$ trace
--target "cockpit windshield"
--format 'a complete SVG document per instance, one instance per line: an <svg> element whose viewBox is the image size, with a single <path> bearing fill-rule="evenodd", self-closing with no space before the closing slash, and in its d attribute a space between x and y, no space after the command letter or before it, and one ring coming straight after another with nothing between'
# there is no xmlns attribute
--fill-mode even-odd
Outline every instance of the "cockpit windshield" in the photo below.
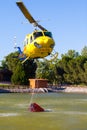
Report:
<svg viewBox="0 0 87 130"><path fill-rule="evenodd" d="M49 37L52 38L52 33L50 32L44 32L44 35Z"/></svg>
<svg viewBox="0 0 87 130"><path fill-rule="evenodd" d="M33 35L35 40L37 37L43 36L43 33L41 32L34 32Z"/></svg>
<svg viewBox="0 0 87 130"><path fill-rule="evenodd" d="M35 40L37 37L43 36L47 36L51 38L52 38L52 33L47 31L42 31L44 32L35 32L34 31L33 36Z"/></svg>

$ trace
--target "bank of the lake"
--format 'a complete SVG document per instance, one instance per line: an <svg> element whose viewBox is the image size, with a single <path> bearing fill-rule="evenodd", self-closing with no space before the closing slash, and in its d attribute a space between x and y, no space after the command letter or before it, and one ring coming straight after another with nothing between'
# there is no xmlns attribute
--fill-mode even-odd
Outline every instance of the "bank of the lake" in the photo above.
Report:
<svg viewBox="0 0 87 130"><path fill-rule="evenodd" d="M27 86L28 87L24 86L17 86L13 87L10 85L11 86L3 87L4 86L0 87L0 93L30 93L34 92L38 93L39 92L54 92L58 93L58 92L73 93L87 93L87 86L71 86L73 85L67 86L59 86L61 87L55 86L50 86L46 88L38 88L32 89Z"/></svg>

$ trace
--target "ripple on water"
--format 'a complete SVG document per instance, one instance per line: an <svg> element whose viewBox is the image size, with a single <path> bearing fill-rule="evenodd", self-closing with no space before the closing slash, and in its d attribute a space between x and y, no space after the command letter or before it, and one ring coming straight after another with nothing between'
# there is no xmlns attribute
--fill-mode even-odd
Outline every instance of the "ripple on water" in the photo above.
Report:
<svg viewBox="0 0 87 130"><path fill-rule="evenodd" d="M0 113L0 117L7 117L14 116L18 116L20 114L16 113Z"/></svg>
<svg viewBox="0 0 87 130"><path fill-rule="evenodd" d="M75 115L87 115L87 112L75 111L58 111L60 112L56 112L60 114L64 114Z"/></svg>

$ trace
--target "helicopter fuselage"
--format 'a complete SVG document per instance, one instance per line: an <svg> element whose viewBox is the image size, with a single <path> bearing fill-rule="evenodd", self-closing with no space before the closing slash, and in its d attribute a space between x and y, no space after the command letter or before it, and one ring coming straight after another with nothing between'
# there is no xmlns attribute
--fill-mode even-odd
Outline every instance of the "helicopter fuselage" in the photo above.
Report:
<svg viewBox="0 0 87 130"><path fill-rule="evenodd" d="M29 34L27 34L24 41L24 45L23 54L27 57L35 59L36 58L42 58L47 56L50 55L50 54L52 51L55 44L55 43L52 37L52 33L47 31L41 31L43 30L38 31L36 29L33 33Z"/></svg>

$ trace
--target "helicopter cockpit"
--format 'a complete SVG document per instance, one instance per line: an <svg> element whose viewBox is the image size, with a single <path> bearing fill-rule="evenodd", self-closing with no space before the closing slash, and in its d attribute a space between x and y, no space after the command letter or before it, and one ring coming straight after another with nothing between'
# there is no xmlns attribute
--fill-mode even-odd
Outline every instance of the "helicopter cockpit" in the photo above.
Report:
<svg viewBox="0 0 87 130"><path fill-rule="evenodd" d="M46 36L50 38L52 38L52 33L48 31L35 31L29 36L31 37L26 37L24 41L24 45L28 44L28 42L32 43L33 41L34 40L39 37L42 36ZM27 34L27 36L28 36L28 35Z"/></svg>

